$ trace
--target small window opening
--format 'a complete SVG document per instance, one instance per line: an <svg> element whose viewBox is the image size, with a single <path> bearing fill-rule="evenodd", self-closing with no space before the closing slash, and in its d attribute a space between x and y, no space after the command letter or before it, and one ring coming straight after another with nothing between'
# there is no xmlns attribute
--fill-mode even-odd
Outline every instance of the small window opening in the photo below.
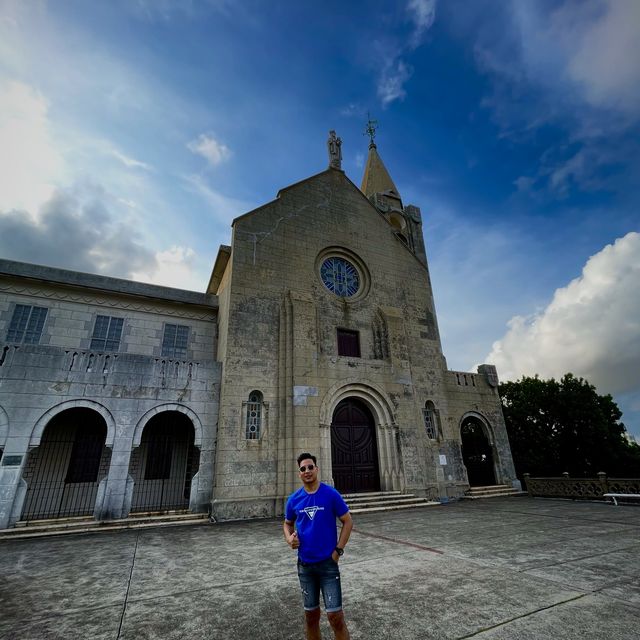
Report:
<svg viewBox="0 0 640 640"><path fill-rule="evenodd" d="M261 426L262 420L263 398L262 394L258 391L251 392L247 403L246 424L246 439L251 440L255 440L260 439Z"/></svg>
<svg viewBox="0 0 640 640"><path fill-rule="evenodd" d="M359 340L359 332L342 329L337 329L338 355L342 356L355 357L359 358L361 356Z"/></svg>

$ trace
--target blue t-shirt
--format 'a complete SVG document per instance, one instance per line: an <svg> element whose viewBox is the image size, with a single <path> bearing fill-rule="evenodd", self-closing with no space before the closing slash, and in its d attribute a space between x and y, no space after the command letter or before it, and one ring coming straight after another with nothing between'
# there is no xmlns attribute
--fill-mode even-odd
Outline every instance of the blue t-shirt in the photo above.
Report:
<svg viewBox="0 0 640 640"><path fill-rule="evenodd" d="M336 519L347 513L349 509L339 492L329 485L321 483L315 493L309 493L302 487L288 497L285 513L286 520L294 522L300 542L298 553L299 559L304 562L318 562L329 558L337 545L337 539Z"/></svg>

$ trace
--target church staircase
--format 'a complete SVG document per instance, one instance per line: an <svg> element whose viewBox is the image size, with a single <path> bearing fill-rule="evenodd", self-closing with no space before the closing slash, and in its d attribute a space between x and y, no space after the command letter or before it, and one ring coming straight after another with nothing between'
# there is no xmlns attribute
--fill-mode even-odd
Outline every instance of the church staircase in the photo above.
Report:
<svg viewBox="0 0 640 640"><path fill-rule="evenodd" d="M465 493L464 498L473 500L498 497L506 497L523 496L527 495L527 492L518 490L508 485L501 485L478 486L470 487Z"/></svg>
<svg viewBox="0 0 640 640"><path fill-rule="evenodd" d="M98 533L118 531L129 529L144 529L161 526L207 524L209 520L207 513L194 513L179 511L170 511L163 513L137 513L127 518L119 520L98 521L88 516L61 518L46 520L18 521L13 528L0 530L0 540L11 539L20 539L80 533Z"/></svg>
<svg viewBox="0 0 640 640"><path fill-rule="evenodd" d="M418 497L412 494L404 494L399 491L387 491L379 492L348 494L342 496L348 505L351 513L356 514L371 513L421 507L440 505L440 502L429 501L428 499Z"/></svg>

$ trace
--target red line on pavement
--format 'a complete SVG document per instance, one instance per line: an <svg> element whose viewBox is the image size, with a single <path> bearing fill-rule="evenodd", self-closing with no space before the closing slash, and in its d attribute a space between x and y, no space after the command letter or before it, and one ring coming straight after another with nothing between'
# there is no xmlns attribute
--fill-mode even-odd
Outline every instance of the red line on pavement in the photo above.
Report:
<svg viewBox="0 0 640 640"><path fill-rule="evenodd" d="M354 528L353 531L361 535L366 536L394 543L412 547L417 549L443 555L444 553L443 551L414 543L396 539L376 534L365 532L359 530Z"/></svg>

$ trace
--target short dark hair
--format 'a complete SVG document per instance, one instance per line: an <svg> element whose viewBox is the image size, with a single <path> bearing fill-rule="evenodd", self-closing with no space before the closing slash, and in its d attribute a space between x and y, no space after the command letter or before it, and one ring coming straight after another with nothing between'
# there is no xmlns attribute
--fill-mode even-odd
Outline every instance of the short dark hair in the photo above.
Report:
<svg viewBox="0 0 640 640"><path fill-rule="evenodd" d="M310 459L312 460L314 464L317 464L316 457L310 453L306 452L302 452L298 457L297 460L297 464L300 465L300 464L303 460Z"/></svg>

